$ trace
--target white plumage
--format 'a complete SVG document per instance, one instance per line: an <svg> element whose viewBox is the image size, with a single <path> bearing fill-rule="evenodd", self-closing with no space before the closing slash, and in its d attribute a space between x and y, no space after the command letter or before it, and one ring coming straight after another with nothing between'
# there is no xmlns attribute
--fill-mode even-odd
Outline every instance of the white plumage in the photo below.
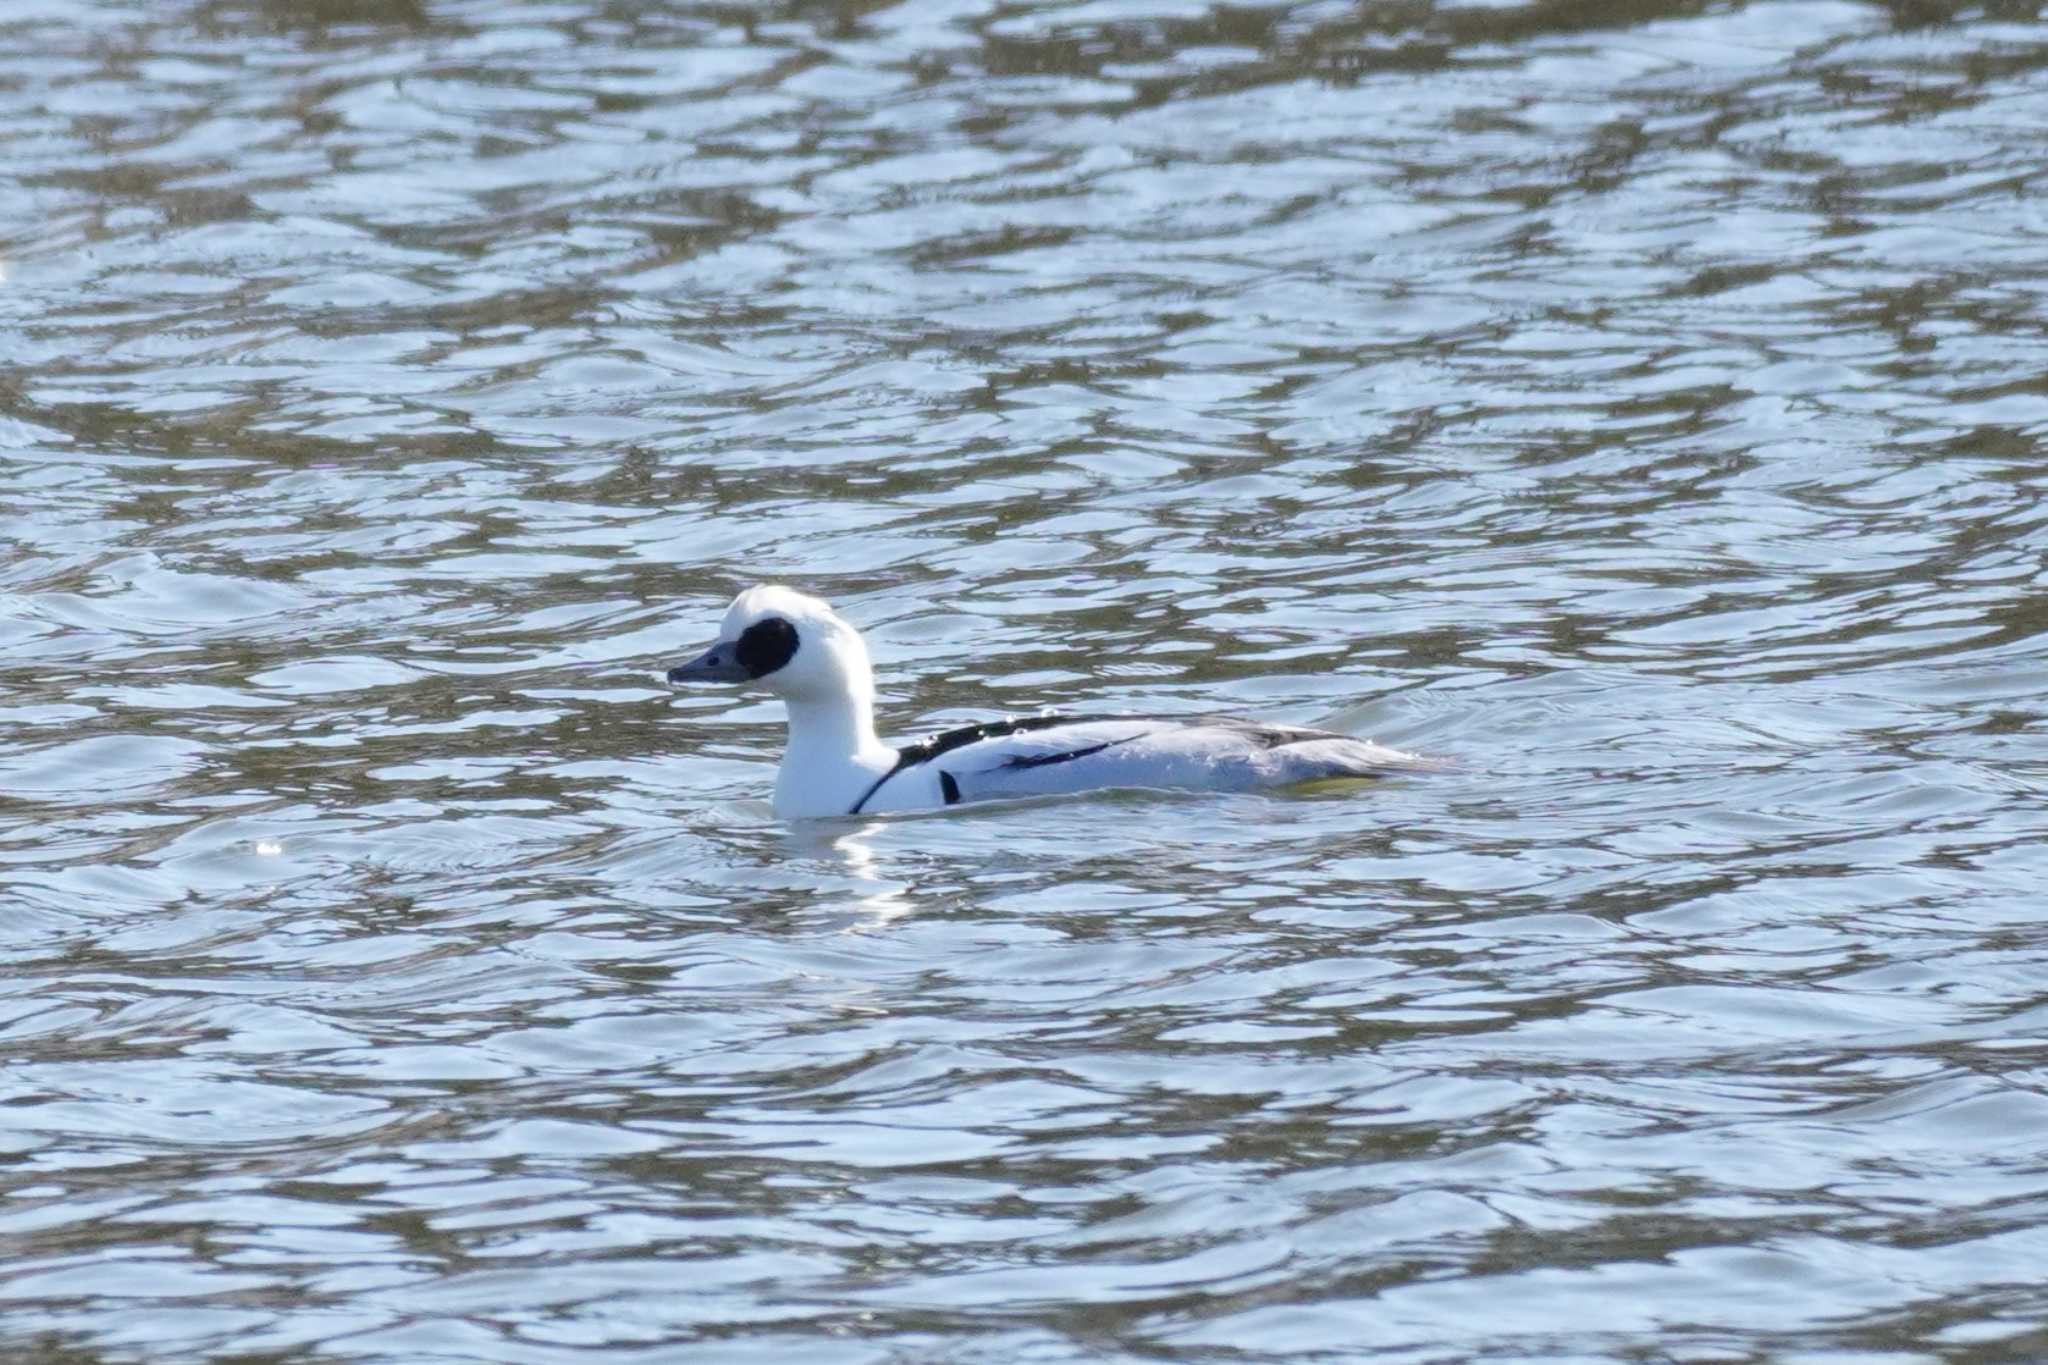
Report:
<svg viewBox="0 0 2048 1365"><path fill-rule="evenodd" d="M789 742L778 775L773 806L778 817L797 819L934 808L964 802L1130 787L1244 790L1333 777L1366 777L1430 766L1428 761L1378 744L1328 732L1229 719L1169 717L1073 718L1042 716L965 727L895 750L877 738L873 724L873 678L867 650L858 632L823 602L782 586L757 586L739 594L727 612L717 642L700 656L669 671L669 682L714 681L757 684L784 699L789 713Z"/></svg>

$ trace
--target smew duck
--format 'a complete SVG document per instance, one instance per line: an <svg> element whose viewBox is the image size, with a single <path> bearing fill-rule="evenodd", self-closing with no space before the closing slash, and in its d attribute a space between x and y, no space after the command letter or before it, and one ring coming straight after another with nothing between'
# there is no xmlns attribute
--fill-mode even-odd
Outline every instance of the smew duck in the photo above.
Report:
<svg viewBox="0 0 2048 1365"><path fill-rule="evenodd" d="M893 748L878 738L873 724L874 682L869 655L860 633L822 601L783 586L761 585L742 591L727 611L716 644L666 673L669 683L716 682L758 686L783 699L788 713L788 742L775 783L774 814L790 820L938 808L968 802L1130 787L1240 791L1336 777L1370 777L1431 766L1428 760L1371 742L1326 731L1224 718L1158 716L1098 717L1031 716L976 724Z"/></svg>

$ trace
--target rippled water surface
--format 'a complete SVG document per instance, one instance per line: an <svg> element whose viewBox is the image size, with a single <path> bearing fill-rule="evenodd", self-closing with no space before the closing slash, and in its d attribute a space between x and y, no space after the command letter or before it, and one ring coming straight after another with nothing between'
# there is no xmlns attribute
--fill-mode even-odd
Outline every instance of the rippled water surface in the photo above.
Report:
<svg viewBox="0 0 2048 1365"><path fill-rule="evenodd" d="M1207 4L1204 0L909 0L901 5L490 0L21 0L0 32L0 1346L9 1360L87 1361L2009 1361L2048 1356L2048 809L2048 461L2048 32L2030 3ZM741 585L768 578L821 592L870 633L891 735L1012 711L1219 711L1343 728L1452 761L1361 793L1112 796L796 827L768 812L781 711L757 697L663 685Z"/></svg>

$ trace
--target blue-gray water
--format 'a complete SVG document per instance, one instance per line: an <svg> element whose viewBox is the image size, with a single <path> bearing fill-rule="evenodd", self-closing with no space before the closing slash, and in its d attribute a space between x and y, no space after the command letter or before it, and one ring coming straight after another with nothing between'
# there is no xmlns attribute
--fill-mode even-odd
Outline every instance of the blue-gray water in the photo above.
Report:
<svg viewBox="0 0 2048 1365"><path fill-rule="evenodd" d="M2028 3L1205 4L1202 0L913 0L901 5L331 0L20 0L0 22L0 1355L27 1361L693 1362L1993 1362L2048 1356L2048 742L2048 460L2048 33ZM1008 711L1225 711L1341 727L1454 762L1360 795L1111 796L802 830L769 816L778 708L713 689L671 695L658 672L707 640L734 589L766 578L822 592L871 633L891 735Z"/></svg>

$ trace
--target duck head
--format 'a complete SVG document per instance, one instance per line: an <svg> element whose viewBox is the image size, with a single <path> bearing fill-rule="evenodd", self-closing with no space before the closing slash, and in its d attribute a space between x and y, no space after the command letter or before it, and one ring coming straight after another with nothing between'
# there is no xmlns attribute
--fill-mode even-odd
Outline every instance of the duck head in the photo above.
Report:
<svg viewBox="0 0 2048 1365"><path fill-rule="evenodd" d="M755 685L790 701L869 700L873 690L871 663L859 633L821 600L782 586L766 585L749 588L734 599L725 616L716 642L696 657L667 671L669 683L718 682Z"/></svg>

